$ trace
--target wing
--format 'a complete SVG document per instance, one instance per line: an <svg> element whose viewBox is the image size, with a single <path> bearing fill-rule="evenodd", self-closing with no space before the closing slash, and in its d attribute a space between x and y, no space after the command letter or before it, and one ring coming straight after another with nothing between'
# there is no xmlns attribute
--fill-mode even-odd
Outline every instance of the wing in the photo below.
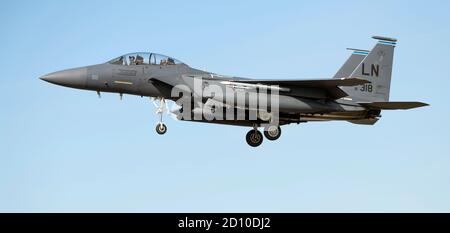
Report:
<svg viewBox="0 0 450 233"><path fill-rule="evenodd" d="M310 90L309 95L305 97L312 97L317 96L317 98L323 98L338 99L349 95L343 91L339 86L356 86L365 84L370 82L370 81L358 78L344 78L342 79L327 79L305 80L265 80L243 79L238 79L230 80L229 84L230 83L235 85L240 83L249 84L278 85L283 91L283 89L289 92L295 92L296 89L301 91L298 93L309 93L304 89ZM324 93L326 95L320 95L320 93ZM318 95L314 95L315 92Z"/></svg>

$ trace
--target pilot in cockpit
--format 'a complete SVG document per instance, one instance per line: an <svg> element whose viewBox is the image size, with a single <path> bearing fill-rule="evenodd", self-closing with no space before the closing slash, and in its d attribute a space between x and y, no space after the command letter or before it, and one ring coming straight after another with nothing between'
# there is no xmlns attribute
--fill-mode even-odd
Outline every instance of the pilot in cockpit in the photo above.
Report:
<svg viewBox="0 0 450 233"><path fill-rule="evenodd" d="M142 56L138 55L136 57L136 62L135 60L136 64L136 65L140 65L144 63L144 58Z"/></svg>
<svg viewBox="0 0 450 233"><path fill-rule="evenodd" d="M135 58L134 56L129 56L130 64L131 65L136 65Z"/></svg>
<svg viewBox="0 0 450 233"><path fill-rule="evenodd" d="M175 65L175 62L173 58L168 58L167 61L167 65Z"/></svg>

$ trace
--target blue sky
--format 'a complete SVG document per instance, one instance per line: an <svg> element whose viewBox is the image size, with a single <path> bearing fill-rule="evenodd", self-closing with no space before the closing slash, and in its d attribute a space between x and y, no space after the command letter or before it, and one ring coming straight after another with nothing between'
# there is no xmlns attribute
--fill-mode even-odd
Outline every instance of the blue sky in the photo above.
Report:
<svg viewBox="0 0 450 233"><path fill-rule="evenodd" d="M270 2L254 1L132 1L1 1L0 20L0 80L0 212L450 212L450 140L449 105L450 3L446 1L274 1ZM101 63L128 52L149 51L170 55L192 66L217 73L257 78L303 79L312 78L330 78L349 55L347 47L370 49L374 44L371 35L398 37L391 89L391 100L416 100L431 103L430 107L407 111L382 112L383 118L374 126L359 126L344 122L314 123L284 126L282 138L275 142L264 142L260 148L251 148L245 142L246 128L175 121L166 116L168 131L164 136L157 136L153 129L157 120L153 104L146 98L126 95L122 102L115 94L104 94L100 100L95 92L83 91L52 85L37 79L43 74L68 68Z"/></svg>

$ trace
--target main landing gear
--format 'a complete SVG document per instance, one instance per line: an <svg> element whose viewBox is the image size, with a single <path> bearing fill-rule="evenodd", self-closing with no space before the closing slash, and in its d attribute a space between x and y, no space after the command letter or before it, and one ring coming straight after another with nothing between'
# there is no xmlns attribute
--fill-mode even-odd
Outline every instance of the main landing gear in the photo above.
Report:
<svg viewBox="0 0 450 233"><path fill-rule="evenodd" d="M278 139L281 135L281 130L280 126L270 125L264 129L264 136L269 140L274 141Z"/></svg>
<svg viewBox="0 0 450 233"><path fill-rule="evenodd" d="M253 147L257 147L261 145L263 141L263 134L258 130L256 125L255 125L252 130L249 131L246 136L246 140L248 144L249 145ZM273 141L278 139L281 135L281 130L280 126L272 125L270 125L264 128L264 136L269 140Z"/></svg>
<svg viewBox="0 0 450 233"><path fill-rule="evenodd" d="M249 145L253 147L257 147L261 145L263 141L263 137L262 133L257 130L257 128L256 128L249 131L246 136L246 140Z"/></svg>
<svg viewBox="0 0 450 233"><path fill-rule="evenodd" d="M160 99L159 97L159 102L160 102L159 106L156 111L157 115L158 113L160 117L160 121L157 124L155 129L158 134L161 135L165 134L167 131L167 127L163 122L163 115L165 108L166 102L165 104L165 99L161 97Z"/></svg>

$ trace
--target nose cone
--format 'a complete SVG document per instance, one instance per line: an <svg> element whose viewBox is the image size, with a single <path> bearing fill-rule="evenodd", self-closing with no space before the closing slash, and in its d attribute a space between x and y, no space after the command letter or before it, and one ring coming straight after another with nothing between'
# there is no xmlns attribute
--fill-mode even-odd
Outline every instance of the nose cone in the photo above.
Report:
<svg viewBox="0 0 450 233"><path fill-rule="evenodd" d="M85 88L86 86L87 74L87 68L74 68L76 69L72 69L60 71L48 74L41 77L39 78L42 80L46 81L50 83L68 87L77 88Z"/></svg>

